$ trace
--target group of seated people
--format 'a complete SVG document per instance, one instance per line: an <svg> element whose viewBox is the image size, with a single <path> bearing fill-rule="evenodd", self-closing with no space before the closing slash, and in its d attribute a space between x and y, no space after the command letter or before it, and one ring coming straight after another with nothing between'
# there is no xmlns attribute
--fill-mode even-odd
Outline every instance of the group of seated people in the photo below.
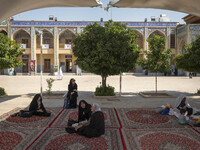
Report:
<svg viewBox="0 0 200 150"><path fill-rule="evenodd" d="M99 104L94 103L93 105L88 104L85 100L81 100L79 103L78 116L78 120L69 120L68 122L68 126L65 131L71 134L72 133L76 133L83 136L90 138L94 137L98 137L104 134L105 132L105 128L104 115L100 108ZM20 112L16 113L10 117L18 116L25 117L30 117L34 115L38 116L42 116L47 117L51 115L51 113L47 112L42 102L42 98L40 94L36 94L33 99L31 103L28 111L21 110Z"/></svg>
<svg viewBox="0 0 200 150"><path fill-rule="evenodd" d="M186 100L186 98L187 97L184 96L180 97L175 108L172 108L172 106L168 104L167 105L163 107L163 109L158 110L160 114L165 115L173 115L177 117L178 119L179 124L182 125L187 125L192 123L192 119L191 121L190 119L193 114L193 118L195 116L196 120L198 117L198 121L193 124L196 127L200 127L200 113L199 111L195 113L193 112L193 108L190 106Z"/></svg>

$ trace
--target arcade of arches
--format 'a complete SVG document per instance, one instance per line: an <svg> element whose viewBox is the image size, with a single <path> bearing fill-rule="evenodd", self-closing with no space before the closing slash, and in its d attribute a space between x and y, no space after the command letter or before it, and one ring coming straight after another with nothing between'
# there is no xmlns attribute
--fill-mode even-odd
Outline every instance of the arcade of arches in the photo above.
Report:
<svg viewBox="0 0 200 150"><path fill-rule="evenodd" d="M15 68L16 72L23 73L29 72L29 60L35 60L35 69L38 74L40 70L40 36L36 35L36 31L43 31L43 58L42 67L44 72L49 73L53 73L55 67L63 66L62 67L63 72L76 72L78 67L73 63L76 59L73 54L72 50L73 44L73 39L77 33L81 33L83 31L84 27L94 22L77 22L61 21L57 22L53 21L14 21L4 24L0 24L0 33L7 35L21 45L25 50L24 54L19 58L24 62L24 66L22 67ZM200 30L199 17L192 17L190 14L183 19L186 21L186 25L180 25L176 22L121 22L126 23L129 28L135 31L138 36L136 40L137 45L141 48L140 59L144 59L144 52L148 51L149 47L147 42L147 38L155 34L158 35L163 36L167 39L166 42L166 49L171 49L174 57L178 54L183 54L185 44L188 44L195 40L200 34ZM141 67L137 65L135 72L142 73L143 71ZM98 22L102 25L103 25L103 22Z"/></svg>

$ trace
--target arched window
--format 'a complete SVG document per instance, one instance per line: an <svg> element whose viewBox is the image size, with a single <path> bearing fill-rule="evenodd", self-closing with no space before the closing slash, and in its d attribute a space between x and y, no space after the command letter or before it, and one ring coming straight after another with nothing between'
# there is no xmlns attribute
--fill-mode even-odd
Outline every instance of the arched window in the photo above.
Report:
<svg viewBox="0 0 200 150"><path fill-rule="evenodd" d="M41 30L43 31L43 42L42 40L43 44L43 48L46 49L50 49L48 48L53 49L54 47L54 37L52 33L46 29ZM37 44L37 48L40 48L40 35L37 35L37 41L36 39Z"/></svg>
<svg viewBox="0 0 200 150"><path fill-rule="evenodd" d="M31 39L30 34L25 31L26 30L21 29L17 31L16 31L13 36L13 38L16 42L17 44L21 44L22 47L20 48L24 48L24 49L32 47L31 46Z"/></svg>
<svg viewBox="0 0 200 150"><path fill-rule="evenodd" d="M67 29L66 30L62 32L59 36L59 48L62 49L72 49L72 41L75 36L75 34L71 31Z"/></svg>
<svg viewBox="0 0 200 150"><path fill-rule="evenodd" d="M142 32L141 34L138 30L134 30L137 35L138 35L136 39L136 44L142 49L144 49L144 38L142 34Z"/></svg>

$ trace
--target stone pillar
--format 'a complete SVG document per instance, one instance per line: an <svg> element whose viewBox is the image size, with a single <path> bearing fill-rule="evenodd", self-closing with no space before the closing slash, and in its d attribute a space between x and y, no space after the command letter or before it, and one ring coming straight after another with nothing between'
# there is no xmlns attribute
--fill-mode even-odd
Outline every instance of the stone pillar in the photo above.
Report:
<svg viewBox="0 0 200 150"><path fill-rule="evenodd" d="M170 49L170 36L171 32L170 27L167 27L167 47L165 48Z"/></svg>
<svg viewBox="0 0 200 150"><path fill-rule="evenodd" d="M144 34L144 44L145 42L144 52L148 50L148 44L147 40L148 36L148 29L149 28L145 27Z"/></svg>
<svg viewBox="0 0 200 150"><path fill-rule="evenodd" d="M31 60L35 60L35 73L37 73L37 64L36 49L36 37L35 28L33 27L31 27Z"/></svg>
<svg viewBox="0 0 200 150"><path fill-rule="evenodd" d="M60 67L59 66L59 41L58 28L56 27L54 27L54 66Z"/></svg>
<svg viewBox="0 0 200 150"><path fill-rule="evenodd" d="M9 39L10 37L12 41L13 39L13 35L11 38L12 33L11 24L10 18L8 19L7 20L7 32Z"/></svg>

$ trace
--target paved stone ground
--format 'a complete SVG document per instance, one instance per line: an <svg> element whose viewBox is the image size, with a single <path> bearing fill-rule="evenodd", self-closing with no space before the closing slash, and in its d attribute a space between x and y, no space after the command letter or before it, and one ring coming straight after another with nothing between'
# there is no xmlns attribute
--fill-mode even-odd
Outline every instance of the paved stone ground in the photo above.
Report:
<svg viewBox="0 0 200 150"><path fill-rule="evenodd" d="M79 96L78 100L84 99L91 103L97 102L103 107L129 108L154 108L167 103L174 105L176 98L143 98L137 94L142 91L154 92L155 86L155 80L153 76L137 76L127 75L122 77L122 91L123 93L121 97L111 98L104 98L102 99L93 97L93 94L97 85L100 85L101 80L101 76L91 75L84 75L80 76L72 75L65 75L63 80L56 80L53 84L53 91L62 93L66 92L70 78L75 78L78 85ZM0 76L0 87L4 87L6 90L9 96L0 99L0 115L9 111L17 107L27 107L29 104L33 95L40 92L40 76ZM176 96L183 94L187 95L192 106L194 106L200 109L200 97L194 94L200 86L200 77L193 77L193 79L189 79L188 77L166 77L162 76L158 78L158 88L159 92L166 92ZM43 102L46 107L58 107L63 106L63 99L44 99ZM107 83L108 84L115 87L116 92L120 91L119 90L119 76L113 76L108 78ZM47 88L46 78L57 78L54 76L43 76L43 90L45 91Z"/></svg>

